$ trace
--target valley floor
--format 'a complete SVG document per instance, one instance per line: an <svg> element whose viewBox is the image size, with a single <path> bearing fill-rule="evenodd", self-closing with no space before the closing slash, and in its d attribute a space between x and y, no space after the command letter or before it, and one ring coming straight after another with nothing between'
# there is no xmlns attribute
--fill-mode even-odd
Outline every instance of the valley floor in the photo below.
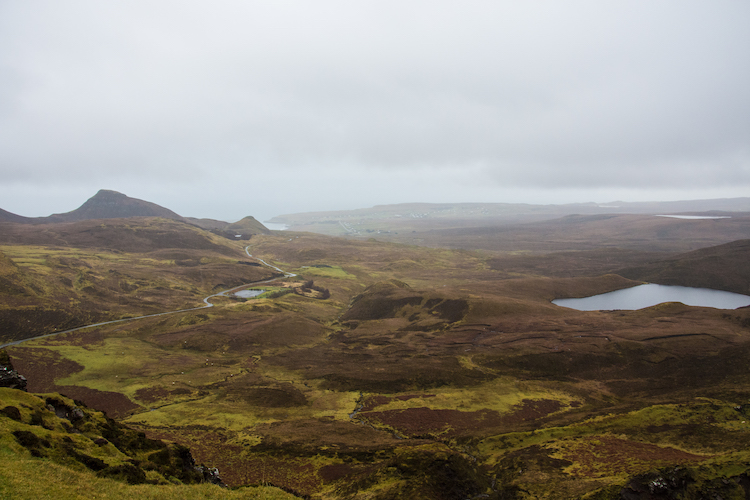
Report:
<svg viewBox="0 0 750 500"><path fill-rule="evenodd" d="M188 446L198 462L218 468L228 486L275 485L294 495L313 498L717 498L745 498L749 489L750 432L750 309L720 310L669 303L637 311L576 311L552 305L551 299L597 294L639 284L637 267L654 274L654 253L597 249L548 255L440 249L288 232L252 237L249 258L240 242L211 255L199 252L103 255L90 251L4 245L5 271L25 293L10 294L3 311L46 308L68 321L135 314L140 304L148 313L194 305L211 293L248 281L275 279L258 298L245 299L228 294L214 296L214 307L112 324L32 340L6 348L14 367L28 378L30 393L63 393L153 438ZM33 289L45 283L57 303L34 303ZM75 309L65 299L64 278L77 284ZM48 319L41 319L27 335L49 330ZM108 310L86 307L98 295ZM251 265L257 257L279 269ZM667 254L674 264L682 262L675 252ZM693 267L704 261L692 255Z"/></svg>

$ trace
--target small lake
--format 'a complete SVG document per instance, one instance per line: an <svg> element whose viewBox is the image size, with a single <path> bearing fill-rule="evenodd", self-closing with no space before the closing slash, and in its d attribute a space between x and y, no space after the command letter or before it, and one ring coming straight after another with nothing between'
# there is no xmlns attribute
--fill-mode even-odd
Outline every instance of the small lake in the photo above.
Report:
<svg viewBox="0 0 750 500"><path fill-rule="evenodd" d="M266 291L267 290L240 290L240 291L234 293L235 296L243 298L252 298L260 295Z"/></svg>
<svg viewBox="0 0 750 500"><path fill-rule="evenodd" d="M665 302L680 302L686 305L692 306L711 307L721 309L734 309L750 305L750 296L734 293L709 289L651 284L646 284L598 295L582 298L576 298L556 299L551 302L556 305L583 311L608 310L635 310L653 306Z"/></svg>

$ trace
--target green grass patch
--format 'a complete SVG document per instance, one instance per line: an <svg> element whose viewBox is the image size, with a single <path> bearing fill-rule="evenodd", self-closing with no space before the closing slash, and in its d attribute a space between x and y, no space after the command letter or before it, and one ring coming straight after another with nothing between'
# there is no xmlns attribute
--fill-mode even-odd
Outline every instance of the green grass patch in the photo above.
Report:
<svg viewBox="0 0 750 500"><path fill-rule="evenodd" d="M327 390L315 391L309 398L312 414L310 415L314 418L331 418L342 421L350 421L349 416L355 408L358 400L360 396L358 392L338 392Z"/></svg>
<svg viewBox="0 0 750 500"><path fill-rule="evenodd" d="M148 343L132 337L114 337L106 337L99 343L85 347L67 344L64 340L57 342L53 339L28 342L29 348L39 341L46 348L59 353L63 357L82 365L84 369L55 382L59 385L77 385L99 390L119 392L134 400L137 390L157 384L168 386L172 385L197 387L221 381L232 373L238 373L238 369L230 365L207 362L205 354L183 349L169 350L156 349Z"/></svg>
<svg viewBox="0 0 750 500"><path fill-rule="evenodd" d="M275 416L273 412L265 411L266 415L261 415L261 410L243 402L233 402L221 399L214 396L207 396L200 399L172 404L133 415L124 420L123 422L154 427L176 427L196 425L196 424L226 431L243 431L256 425L274 422L279 420L288 413L287 409L279 410Z"/></svg>
<svg viewBox="0 0 750 500"><path fill-rule="evenodd" d="M175 445L148 439L141 433L108 420L99 412L79 406L72 400L58 394L33 394L0 387L0 498L29 499L45 498L68 499L110 498L125 499L134 498L173 499L194 498L245 499L285 499L293 497L275 488L245 488L230 490L207 484L187 485L202 480L201 474L192 469L193 461L184 458L185 449ZM244 436L245 442L253 436Z"/></svg>
<svg viewBox="0 0 750 500"><path fill-rule="evenodd" d="M74 470L45 459L21 458L16 454L0 449L0 497L15 500L37 500L45 498L54 498L58 500L88 500L93 499L144 500L291 500L298 498L275 487L264 486L240 488L231 490L208 484L192 485L131 485L110 479L100 478L90 472Z"/></svg>
<svg viewBox="0 0 750 500"><path fill-rule="evenodd" d="M521 404L525 400L550 400L559 401L565 408L575 399L564 392L552 390L532 382L523 382L507 377L502 377L474 387L470 390L450 387L432 389L423 394L416 392L408 392L401 394L386 395L390 398L387 403L377 406L376 411L396 410L412 408L447 409L464 411L468 412L486 409L493 410L499 413L506 413L512 411L514 406Z"/></svg>

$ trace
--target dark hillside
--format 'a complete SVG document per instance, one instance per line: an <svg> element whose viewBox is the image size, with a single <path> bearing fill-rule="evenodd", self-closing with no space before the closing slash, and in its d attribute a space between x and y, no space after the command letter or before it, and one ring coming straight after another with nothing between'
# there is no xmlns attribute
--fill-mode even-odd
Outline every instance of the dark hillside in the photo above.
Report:
<svg viewBox="0 0 750 500"><path fill-rule="evenodd" d="M578 277L593 277L607 274L618 273L620 269L643 265L666 257L664 252L647 252L614 248L604 248L595 250L577 251L564 251L545 253L516 253L512 252L502 253L495 257L488 259L488 264L492 270L498 272L503 278L512 278L522 276L541 276L567 278Z"/></svg>
<svg viewBox="0 0 750 500"><path fill-rule="evenodd" d="M104 219L138 217L159 217L177 220L186 220L182 217L170 210L153 203L129 197L119 192L108 190L101 190L77 209L63 214L54 214L45 219L51 222L69 222L93 219Z"/></svg>
<svg viewBox="0 0 750 500"><path fill-rule="evenodd" d="M80 248L96 248L113 249L124 252L136 252L143 253L161 249L172 248L209 250L228 255L237 252L215 241L210 233L182 222L157 218L136 218L130 219L88 220L66 223L30 225L23 224L1 223L0 244L27 245L55 245Z"/></svg>
<svg viewBox="0 0 750 500"><path fill-rule="evenodd" d="M248 261L242 246L191 225L173 220L137 217L130 219L113 219L40 225L0 223L0 342L12 341L101 321L199 306L203 297L221 290L269 278L274 272L259 265L237 265Z"/></svg>
<svg viewBox="0 0 750 500"><path fill-rule="evenodd" d="M710 288L744 294L750 294L750 240L746 239L717 246L702 249L672 257L651 262L645 265L619 270L618 274L631 279L661 284Z"/></svg>
<svg viewBox="0 0 750 500"><path fill-rule="evenodd" d="M28 223L34 222L34 219L21 216L15 214L2 209L0 209L0 222Z"/></svg>
<svg viewBox="0 0 750 500"><path fill-rule="evenodd" d="M224 222L207 219L190 219L190 221L199 227L209 230L213 233L231 240L249 240L253 235L262 234L271 234L270 230L252 216L247 216L240 220L231 224Z"/></svg>

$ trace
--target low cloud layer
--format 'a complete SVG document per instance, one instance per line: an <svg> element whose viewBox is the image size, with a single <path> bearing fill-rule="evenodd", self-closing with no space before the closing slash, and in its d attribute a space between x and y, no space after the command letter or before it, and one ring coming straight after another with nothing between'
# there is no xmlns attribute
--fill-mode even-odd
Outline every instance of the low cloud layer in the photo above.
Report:
<svg viewBox="0 0 750 500"><path fill-rule="evenodd" d="M235 218L255 212L268 214L411 201L502 201L522 195L564 201L609 201L592 197L632 193L632 197L742 195L750 192L750 29L750 4L738 1L509 3L401 2L61 2L35 1L0 3L0 208L31 216L72 209L102 187L158 202L187 215ZM82 191L90 193L62 208L58 202Z"/></svg>

